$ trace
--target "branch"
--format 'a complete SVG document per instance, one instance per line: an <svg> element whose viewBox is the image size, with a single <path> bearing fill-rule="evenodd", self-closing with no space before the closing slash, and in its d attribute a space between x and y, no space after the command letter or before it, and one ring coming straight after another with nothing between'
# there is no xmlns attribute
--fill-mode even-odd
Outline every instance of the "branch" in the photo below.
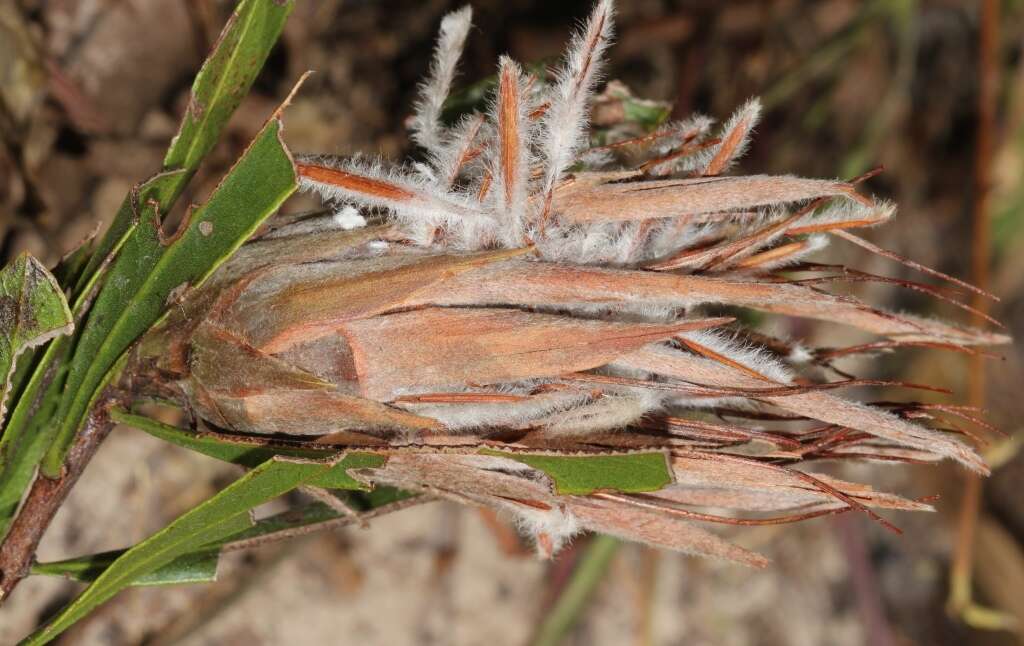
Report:
<svg viewBox="0 0 1024 646"><path fill-rule="evenodd" d="M58 478L50 478L40 474L34 482L8 533L0 546L0 603L6 600L18 583L28 575L40 541L56 513L102 442L114 426L110 420L105 407L96 407L88 417L82 430L77 436L68 454L63 468Z"/></svg>

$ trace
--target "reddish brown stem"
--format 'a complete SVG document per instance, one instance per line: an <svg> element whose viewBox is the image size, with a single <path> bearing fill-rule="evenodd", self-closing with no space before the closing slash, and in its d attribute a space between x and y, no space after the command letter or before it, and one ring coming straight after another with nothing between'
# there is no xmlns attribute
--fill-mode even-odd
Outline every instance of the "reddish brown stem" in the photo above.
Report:
<svg viewBox="0 0 1024 646"><path fill-rule="evenodd" d="M0 547L0 603L6 600L17 584L29 574L40 540L74 485L102 442L114 426L104 409L100 408L92 413L70 449L61 474L58 478L49 478L42 475L37 477Z"/></svg>

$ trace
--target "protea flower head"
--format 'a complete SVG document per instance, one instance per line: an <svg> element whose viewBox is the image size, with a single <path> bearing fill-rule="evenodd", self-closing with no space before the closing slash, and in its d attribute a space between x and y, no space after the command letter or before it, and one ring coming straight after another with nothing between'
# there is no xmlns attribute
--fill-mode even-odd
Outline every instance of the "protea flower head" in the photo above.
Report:
<svg viewBox="0 0 1024 646"><path fill-rule="evenodd" d="M848 230L882 224L894 215L894 205L862 195L853 181L726 173L744 150L761 111L756 99L744 104L716 133L711 119L699 116L640 133L626 117L603 119L599 138L589 122L592 107L631 99L618 83L595 97L612 31L613 3L602 0L570 45L560 69L545 81L503 57L489 109L446 124L441 116L471 19L468 7L447 15L410 129L426 160L406 165L317 155L296 157L302 186L328 199L337 213L283 224L244 246L204 287L181 304L143 347L159 347L158 367L174 391L217 432L306 436L305 441L367 448L390 456L383 466L358 472L360 478L510 511L548 555L573 534L588 528L658 545L759 564L761 557L724 542L705 528L706 522L771 523L867 508L928 509L928 505L806 470L813 460L956 461L976 472L987 471L976 451L937 420L943 411L971 417L963 408L911 404L866 404L843 398L840 386L872 384L831 369L837 357L921 344L962 351L1007 340L1000 335L875 308L857 299L824 291L835 267L805 262L835 236L883 253ZM671 475L656 487L565 491L536 456L613 457L642 452L664 456ZM738 322L744 309L840 323L877 335L876 343L845 349L817 349L757 333ZM847 269L839 278L865 278Z"/></svg>

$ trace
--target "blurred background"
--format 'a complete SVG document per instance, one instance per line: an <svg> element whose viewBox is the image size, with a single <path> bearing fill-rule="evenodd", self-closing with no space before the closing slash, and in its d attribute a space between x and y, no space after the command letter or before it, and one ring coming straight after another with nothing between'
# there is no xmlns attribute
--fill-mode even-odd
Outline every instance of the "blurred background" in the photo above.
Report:
<svg viewBox="0 0 1024 646"><path fill-rule="evenodd" d="M988 418L1008 436L992 435L985 450L997 469L982 485L978 515L967 516L974 541L957 540L964 474L951 467L854 466L848 475L912 497L938 495L938 514L890 514L902 537L854 514L795 525L727 530L729 537L770 557L774 565L762 572L583 537L552 562L538 562L502 518L438 502L375 521L369 527L313 536L225 558L216 585L126 591L61 639L66 644L531 644L583 562L596 583L590 602L572 610L565 644L786 644L1021 644L1024 632L979 629L1024 622L1024 458L1015 441L1024 416L1022 345L984 364ZM896 222L867 234L873 242L958 277L971 277L973 260L991 256L990 290L1002 298L992 311L1019 338L1024 325L1024 1L990 2L1000 15L983 31L982 2L949 0L622 0L609 74L645 98L671 101L677 118L699 110L723 120L750 96L761 96L767 109L742 170L846 178L885 165L865 190L899 202ZM132 184L156 172L187 101L191 80L233 6L228 0L1 0L0 13L0 262L26 249L50 265L110 219ZM201 202L303 71L316 70L285 115L286 139L296 152L373 153L394 159L413 154L403 128L441 16L461 3L436 0L299 2L260 79L182 201ZM39 556L48 560L122 547L145 537L237 476L232 468L122 429L103 446L44 541ZM507 52L526 63L555 60L573 24L590 12L588 1L476 0L475 23L459 78L466 84L491 74L498 55ZM953 353L906 350L852 366L863 376L906 379L951 388L956 404L969 400L969 361ZM35 578L25 582L0 613L0 643L11 643L72 598L78 584ZM967 320L963 313L911 291L863 284L854 291L875 304ZM924 280L906 268L835 241L826 258L887 276ZM950 612L951 565L959 545L962 565L971 565L973 603ZM800 323L781 332L837 345L849 340L841 329ZM988 243L973 244L977 221L992 232ZM986 86L992 110L978 109ZM313 207L299 197L286 210Z"/></svg>

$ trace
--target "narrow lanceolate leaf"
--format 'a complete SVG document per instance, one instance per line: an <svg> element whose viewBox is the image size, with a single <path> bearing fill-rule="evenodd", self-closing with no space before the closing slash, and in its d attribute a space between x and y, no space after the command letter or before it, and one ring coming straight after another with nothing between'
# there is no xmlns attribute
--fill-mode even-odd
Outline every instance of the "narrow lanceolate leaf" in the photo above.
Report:
<svg viewBox="0 0 1024 646"><path fill-rule="evenodd" d="M39 460L52 434L44 432L47 421L56 409L61 383L55 364L56 358L64 355L69 339L59 338L50 345L30 371L24 373L25 382L17 390L18 399L12 405L11 414L0 438L0 538L5 535L24 492L34 474ZM63 294L54 280L36 260L25 254L0 272L0 380L0 427L5 419L4 405L8 397L9 376L12 372L19 353L61 334L70 333L73 327L73 318Z"/></svg>
<svg viewBox="0 0 1024 646"><path fill-rule="evenodd" d="M251 526L250 510L311 481L327 472L334 466L335 462L301 462L280 458L274 458L260 465L205 502L181 516L165 528L130 549L118 558L97 577L94 582L44 626L27 638L24 645L43 644L50 641L88 613L146 574L155 571L182 556L199 550L209 544L242 531Z"/></svg>
<svg viewBox="0 0 1024 646"><path fill-rule="evenodd" d="M565 455L483 449L480 454L502 457L522 463L547 474L552 480L555 491L561 495L582 495L600 490L619 491L626 493L657 491L672 483L673 477L662 452L629 452L605 455ZM171 426L116 408L111 410L111 418L115 421L144 431L160 439L218 459L250 468L274 456L287 456L296 458L319 459L335 454L338 448L323 444L285 442L269 440L263 441L247 436L193 432ZM386 462L386 456L350 450L336 467L317 480L317 486L338 489L367 489L366 485L346 475L348 470L380 467ZM429 460L430 456L404 456L405 461Z"/></svg>
<svg viewBox="0 0 1024 646"><path fill-rule="evenodd" d="M162 215L169 211L208 152L214 145L231 115L246 95L266 60L294 6L294 0L242 0L220 34L215 46L194 81L187 109L178 131L165 156L164 169L168 171L179 170L183 172L174 175L173 180L161 184L153 197ZM131 208L129 196L96 249L79 281L76 292L80 292L87 281L131 230L136 217Z"/></svg>
<svg viewBox="0 0 1024 646"><path fill-rule="evenodd" d="M68 276L75 289L75 317L81 317L91 304L92 293L102 279L103 269L133 234L141 221L149 217L158 219L169 211L206 155L216 142L222 129L255 80L280 33L286 18L293 8L293 0L241 0L194 83L190 102L178 133L165 156L163 172L135 188L125 199L104 236L94 245L88 263ZM23 458L37 460L40 448L47 445L51 439L32 436L22 441L31 419L35 419L38 433L48 427L41 418L44 409L35 410L44 389L52 379L58 352L50 352L38 364L17 404L8 431L19 440L11 445L34 447ZM17 500L35 466L18 460L20 475L11 475L3 465L3 492ZM141 267L132 268L122 264L118 280L140 278L150 266L143 262ZM89 326L99 323L101 328L109 329L117 312L93 316ZM129 296L132 292L123 282L114 288Z"/></svg>
<svg viewBox="0 0 1024 646"><path fill-rule="evenodd" d="M219 556L225 548L232 549L290 537L357 522L357 517L320 502L315 502L298 509L292 509L261 519L246 528L205 545L197 551L189 552L156 569L142 575L132 582L130 586L149 586L206 583L216 581ZM33 575L57 576L88 583L93 582L129 550L121 549L58 561L33 564L31 571ZM415 496L408 493L381 487L380 495L366 496L366 505L359 509L364 513Z"/></svg>
<svg viewBox="0 0 1024 646"><path fill-rule="evenodd" d="M164 160L165 168L194 168L216 143L220 131L246 95L277 40L288 16L294 8L294 0L242 0L223 29L212 52L195 78L186 114Z"/></svg>
<svg viewBox="0 0 1024 646"><path fill-rule="evenodd" d="M133 586L148 586L215 582L220 549L207 549L186 554L158 568L140 576L129 584ZM66 560L34 564L30 572L34 575L58 576L81 582L93 582L120 557L128 550L115 550Z"/></svg>
<svg viewBox="0 0 1024 646"><path fill-rule="evenodd" d="M0 535L4 534L17 504L34 474L38 463L57 430L49 423L57 411L67 370L65 363L74 344L70 338L63 338L50 345L34 366L12 407L11 415L0 443ZM152 209L148 205L177 180L182 171L159 173L133 189L122 205L116 220L124 219L127 227L106 253L107 258L91 272L83 268L78 274L80 286L71 311L74 319L79 322L92 305L96 290L106 275L110 260L118 252L143 220L142 205L146 204L147 212L151 214L148 224L152 226ZM115 288L121 292L128 292L138 282L132 282L136 277L133 267L121 274Z"/></svg>
<svg viewBox="0 0 1024 646"><path fill-rule="evenodd" d="M71 312L62 292L54 277L34 258L24 253L0 271L0 426L6 418L6 403L18 356L26 350L40 345L57 336L70 333L73 328Z"/></svg>
<svg viewBox="0 0 1024 646"><path fill-rule="evenodd" d="M278 455L297 458L316 459L323 459L334 455L338 450L328 446L314 447L297 447L293 444L275 443L268 441L263 442L250 437L189 431L165 424L141 415L133 414L118 408L112 408L110 414L113 421L145 432L159 439L217 459L249 468L253 468Z"/></svg>
<svg viewBox="0 0 1024 646"><path fill-rule="evenodd" d="M35 475L37 466L52 439L54 430L49 423L58 407L63 386L62 370L55 368L36 371L13 411L7 427L0 441L0 537L5 536L24 493ZM69 338L59 338L49 346L40 361L40 365L55 366L65 354L69 345Z"/></svg>
<svg viewBox="0 0 1024 646"><path fill-rule="evenodd" d="M144 219L126 241L90 314L86 329L76 349L60 411L60 430L44 462L44 472L50 475L59 474L65 453L90 403L120 354L162 315L175 291L199 284L255 231L297 187L292 159L280 139L281 126L275 114L223 180L209 201L194 213L181 235L166 244L153 219Z"/></svg>

